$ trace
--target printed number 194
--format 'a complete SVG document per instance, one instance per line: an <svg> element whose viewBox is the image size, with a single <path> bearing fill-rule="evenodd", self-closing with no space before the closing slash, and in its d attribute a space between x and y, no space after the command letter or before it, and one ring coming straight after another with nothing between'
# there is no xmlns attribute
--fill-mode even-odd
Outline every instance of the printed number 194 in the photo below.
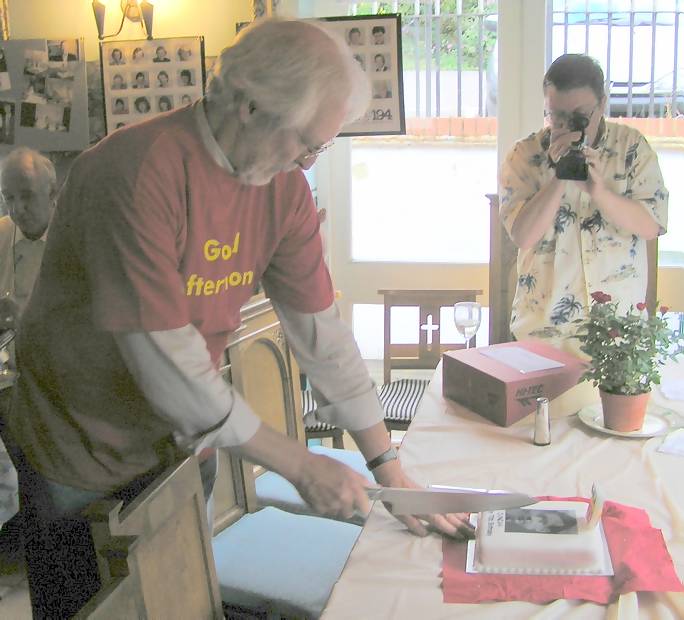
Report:
<svg viewBox="0 0 684 620"><path fill-rule="evenodd" d="M369 111L373 121L388 120L392 120L392 114L390 109L384 109L386 110L379 109L376 109Z"/></svg>

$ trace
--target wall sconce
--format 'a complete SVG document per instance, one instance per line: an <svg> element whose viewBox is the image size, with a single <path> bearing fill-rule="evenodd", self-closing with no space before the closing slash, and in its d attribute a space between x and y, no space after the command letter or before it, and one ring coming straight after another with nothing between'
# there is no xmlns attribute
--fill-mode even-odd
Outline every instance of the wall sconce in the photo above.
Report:
<svg viewBox="0 0 684 620"><path fill-rule="evenodd" d="M141 22L147 35L147 39L152 39L153 17L154 7L152 3L146 0L121 0L122 20L118 31L111 35L104 35L104 23L106 7L104 3L98 0L93 0L92 6L97 27L99 40L116 36L122 31L126 19L136 22Z"/></svg>

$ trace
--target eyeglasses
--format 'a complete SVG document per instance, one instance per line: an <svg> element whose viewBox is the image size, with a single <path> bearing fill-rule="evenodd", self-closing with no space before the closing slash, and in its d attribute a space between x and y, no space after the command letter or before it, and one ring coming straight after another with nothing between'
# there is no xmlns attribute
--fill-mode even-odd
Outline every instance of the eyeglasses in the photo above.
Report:
<svg viewBox="0 0 684 620"><path fill-rule="evenodd" d="M586 118L588 122L590 122L596 110L600 107L601 103L598 103L588 112L577 111L573 112L567 112L563 111L555 112L544 111L544 118L548 120L556 127L563 126L572 118L577 115L580 115Z"/></svg>
<svg viewBox="0 0 684 620"><path fill-rule="evenodd" d="M331 147L334 143L335 138L332 138L326 142L318 146L314 147L309 147L301 134L297 132L300 141L306 150L305 154L300 157L301 160L306 160L311 159L319 155Z"/></svg>

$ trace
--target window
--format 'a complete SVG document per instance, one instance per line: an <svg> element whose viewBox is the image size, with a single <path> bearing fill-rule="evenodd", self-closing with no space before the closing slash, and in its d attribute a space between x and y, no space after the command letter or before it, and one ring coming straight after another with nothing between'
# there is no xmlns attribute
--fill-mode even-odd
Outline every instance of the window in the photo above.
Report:
<svg viewBox="0 0 684 620"><path fill-rule="evenodd" d="M435 2L357 3L351 6L351 13L401 12L405 106L409 136L397 138L356 138L352 143L352 236L351 259L357 261L432 263L487 263L489 259L489 209L485 194L496 190L496 124L483 118L487 113L487 68L497 35L490 16L496 12L496 3L482 0Z"/></svg>

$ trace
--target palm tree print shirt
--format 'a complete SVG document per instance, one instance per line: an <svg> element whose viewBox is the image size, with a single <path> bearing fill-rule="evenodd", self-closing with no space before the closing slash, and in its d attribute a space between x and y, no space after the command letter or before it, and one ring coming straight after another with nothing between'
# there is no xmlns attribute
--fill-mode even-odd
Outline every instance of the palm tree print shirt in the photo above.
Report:
<svg viewBox="0 0 684 620"><path fill-rule="evenodd" d="M511 330L516 338L542 338L572 353L579 353L579 343L574 337L574 320L585 316L592 292L602 290L621 302L623 311L645 299L647 280L647 257L645 240L606 221L587 193L582 192L574 181L567 182L554 223L533 248L518 250L517 269L518 279L511 317ZM646 140L637 130L621 124L602 122L602 131L595 147L600 153L599 171L609 188L615 193L640 202L659 225L661 234L666 233L668 197L656 155ZM555 174L547 155L550 137L549 130L545 129L517 142L507 156L501 170L499 188L501 220L509 235L516 218L526 204Z"/></svg>

